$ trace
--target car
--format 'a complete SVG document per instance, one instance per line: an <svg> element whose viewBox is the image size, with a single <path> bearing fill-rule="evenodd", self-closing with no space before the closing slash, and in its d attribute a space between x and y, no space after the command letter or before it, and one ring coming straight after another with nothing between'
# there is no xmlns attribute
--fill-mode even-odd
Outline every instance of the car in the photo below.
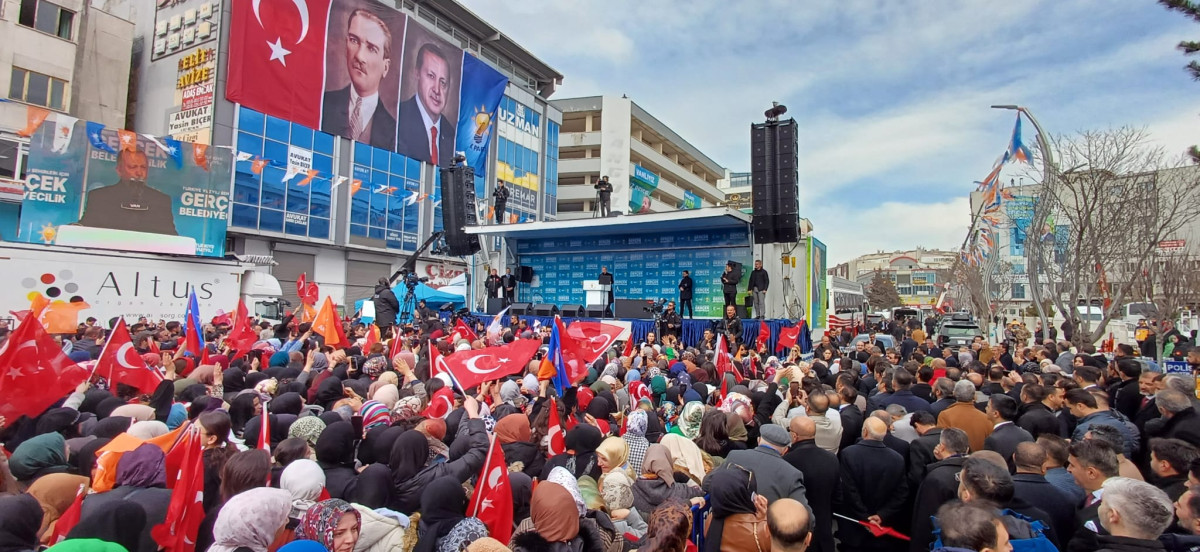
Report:
<svg viewBox="0 0 1200 552"><path fill-rule="evenodd" d="M977 324L955 320L949 320L940 327L937 334L937 343L939 347L949 347L967 346L971 345L976 337L983 337L983 333Z"/></svg>
<svg viewBox="0 0 1200 552"><path fill-rule="evenodd" d="M886 349L895 347L896 343L893 336L877 332L875 341L882 343ZM858 342L868 342L869 334L859 334L852 339L847 347L842 348L844 354L854 350Z"/></svg>

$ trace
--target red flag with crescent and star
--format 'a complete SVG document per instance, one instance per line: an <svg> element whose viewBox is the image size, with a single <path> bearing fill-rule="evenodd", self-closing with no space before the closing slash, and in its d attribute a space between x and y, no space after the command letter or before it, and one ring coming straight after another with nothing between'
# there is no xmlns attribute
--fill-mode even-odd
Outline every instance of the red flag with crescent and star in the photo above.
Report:
<svg viewBox="0 0 1200 552"><path fill-rule="evenodd" d="M454 394L451 388L444 386L436 391L430 399L430 402L426 409L420 415L427 418L438 418L445 419L454 408Z"/></svg>
<svg viewBox="0 0 1200 552"><path fill-rule="evenodd" d="M307 0L275 1L245 0L232 3L226 94L227 99L264 113L269 113L314 129L320 128L321 110L323 95L327 20L332 0Z"/></svg>
<svg viewBox="0 0 1200 552"><path fill-rule="evenodd" d="M489 347L479 350L466 350L442 357L446 369L461 389L466 390L485 382L495 380L524 371L541 346L541 341L537 339L520 339L500 347Z"/></svg>
<svg viewBox="0 0 1200 552"><path fill-rule="evenodd" d="M547 455L550 457L566 452L565 439L565 435L566 431L562 424L560 415L558 411L556 400L551 396L549 407L549 416L547 426L547 434L548 440Z"/></svg>
<svg viewBox="0 0 1200 552"><path fill-rule="evenodd" d="M111 386L121 383L134 387L144 394L152 394L163 379L162 375L147 365L135 349L123 318L119 318L107 342L98 357L95 373L106 378Z"/></svg>
<svg viewBox="0 0 1200 552"><path fill-rule="evenodd" d="M621 326L604 322L576 320L567 327L564 336L572 341L575 349L585 363L589 365L606 354L613 344L626 329Z"/></svg>
<svg viewBox="0 0 1200 552"><path fill-rule="evenodd" d="M0 351L0 398L0 417L6 418L10 424L23 415L37 416L57 401L71 393L75 387L89 376L87 370L72 362L36 318L27 317L11 334Z"/></svg>
<svg viewBox="0 0 1200 552"><path fill-rule="evenodd" d="M493 436L484 466L479 474L475 492L466 515L478 518L487 526L490 536L502 542L509 542L513 528L513 499L506 461L502 449Z"/></svg>
<svg viewBox="0 0 1200 552"><path fill-rule="evenodd" d="M164 523L154 526L150 531L155 542L168 552L194 552L200 526L205 516L203 505L204 477L203 450L198 429L185 430L185 434L168 453L167 464L177 462L180 468L175 479L168 482L172 492Z"/></svg>

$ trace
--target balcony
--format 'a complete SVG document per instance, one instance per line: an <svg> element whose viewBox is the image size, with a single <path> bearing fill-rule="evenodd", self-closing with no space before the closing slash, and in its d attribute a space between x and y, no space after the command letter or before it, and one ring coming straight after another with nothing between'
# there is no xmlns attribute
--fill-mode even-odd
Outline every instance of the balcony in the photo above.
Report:
<svg viewBox="0 0 1200 552"><path fill-rule="evenodd" d="M594 174L599 174L601 170L601 162L600 158L587 158L585 159L560 159L558 162L558 174L560 178L564 176Z"/></svg>

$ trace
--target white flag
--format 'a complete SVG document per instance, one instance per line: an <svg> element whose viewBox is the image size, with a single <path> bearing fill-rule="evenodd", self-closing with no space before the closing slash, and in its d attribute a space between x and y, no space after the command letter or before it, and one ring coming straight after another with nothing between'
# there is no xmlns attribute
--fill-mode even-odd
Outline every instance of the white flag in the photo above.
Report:
<svg viewBox="0 0 1200 552"><path fill-rule="evenodd" d="M283 183L287 183L301 172L299 168L292 165L289 165L286 170L285 174L282 180Z"/></svg>
<svg viewBox="0 0 1200 552"><path fill-rule="evenodd" d="M346 182L348 178L344 176L335 177L331 186L331 191L335 189L342 184Z"/></svg>
<svg viewBox="0 0 1200 552"><path fill-rule="evenodd" d="M56 114L55 124L56 126L52 146L52 152L59 153L64 153L69 146L73 135L74 126L79 119L61 114Z"/></svg>
<svg viewBox="0 0 1200 552"><path fill-rule="evenodd" d="M252 154L246 152L238 151L235 158L237 162L249 161L254 158Z"/></svg>

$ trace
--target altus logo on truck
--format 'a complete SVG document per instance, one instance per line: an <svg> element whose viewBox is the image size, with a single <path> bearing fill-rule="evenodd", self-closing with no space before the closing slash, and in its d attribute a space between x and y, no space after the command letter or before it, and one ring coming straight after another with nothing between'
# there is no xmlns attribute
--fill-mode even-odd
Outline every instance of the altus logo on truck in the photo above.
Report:
<svg viewBox="0 0 1200 552"><path fill-rule="evenodd" d="M143 275L141 271L120 275L112 271L104 272L94 290L86 288L76 281L74 273L69 270L63 270L56 273L43 273L36 277L27 277L22 279L22 287L29 290L30 299L34 293L39 293L52 299L65 298L66 294L76 294L81 291L91 292L91 296L74 295L69 298L71 302L101 299L108 297L127 298L163 298L186 299L194 287L198 299L207 300L214 296L213 288L220 284L219 278L211 281L195 282L165 278L154 274Z"/></svg>

